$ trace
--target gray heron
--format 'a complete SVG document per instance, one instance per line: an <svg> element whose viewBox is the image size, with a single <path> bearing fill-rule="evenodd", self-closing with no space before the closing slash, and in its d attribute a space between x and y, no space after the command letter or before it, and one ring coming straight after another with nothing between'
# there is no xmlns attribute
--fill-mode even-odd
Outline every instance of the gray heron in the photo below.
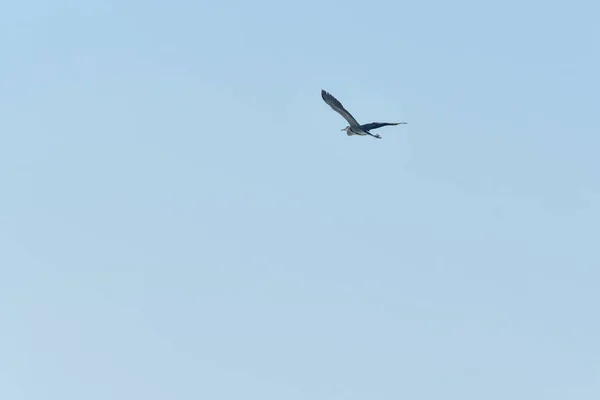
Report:
<svg viewBox="0 0 600 400"><path fill-rule="evenodd" d="M356 120L334 96L324 90L321 90L321 95L323 99L331 108L342 116L350 125L341 130L346 132L348 136L357 135L364 136L369 135L380 140L382 137L378 134L372 134L370 130L379 128L384 126L404 124L408 124L406 122L390 123L373 122L371 123L361 125Z"/></svg>

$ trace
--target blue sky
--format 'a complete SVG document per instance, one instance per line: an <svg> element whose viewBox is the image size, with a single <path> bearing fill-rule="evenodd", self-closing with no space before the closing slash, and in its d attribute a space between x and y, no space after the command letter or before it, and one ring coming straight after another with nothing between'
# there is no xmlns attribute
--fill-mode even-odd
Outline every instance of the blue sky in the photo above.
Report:
<svg viewBox="0 0 600 400"><path fill-rule="evenodd" d="M15 400L52 399L361 399L600 399L600 271L600 176L598 114L600 86L599 6L593 2L357 1L336 2L78 1L41 2L33 0L1 6L0 121L0 398ZM409 125L380 128L383 140L348 136L340 131L347 123L320 99L321 88L334 94L361 122L406 120Z"/></svg>

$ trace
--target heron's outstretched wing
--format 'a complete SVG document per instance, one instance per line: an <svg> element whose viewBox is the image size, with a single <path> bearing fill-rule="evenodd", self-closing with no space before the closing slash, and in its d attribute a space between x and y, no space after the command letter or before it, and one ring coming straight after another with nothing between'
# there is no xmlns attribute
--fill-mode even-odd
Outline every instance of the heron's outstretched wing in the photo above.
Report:
<svg viewBox="0 0 600 400"><path fill-rule="evenodd" d="M360 126L358 122L354 118L343 106L337 99L326 91L322 90L321 95L323 99L331 108L337 112L344 118L348 121L349 125L356 127Z"/></svg>
<svg viewBox="0 0 600 400"><path fill-rule="evenodd" d="M364 130L368 131L370 130L379 128L385 126L391 125L406 124L406 122L392 123L387 123L373 122L371 123L366 124L359 126Z"/></svg>

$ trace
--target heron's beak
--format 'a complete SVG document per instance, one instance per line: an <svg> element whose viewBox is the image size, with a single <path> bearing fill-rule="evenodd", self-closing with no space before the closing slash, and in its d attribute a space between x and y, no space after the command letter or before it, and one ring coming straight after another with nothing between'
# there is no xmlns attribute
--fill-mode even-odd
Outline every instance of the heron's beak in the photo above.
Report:
<svg viewBox="0 0 600 400"><path fill-rule="evenodd" d="M343 131L344 131L348 128L344 128L342 129L340 130Z"/></svg>

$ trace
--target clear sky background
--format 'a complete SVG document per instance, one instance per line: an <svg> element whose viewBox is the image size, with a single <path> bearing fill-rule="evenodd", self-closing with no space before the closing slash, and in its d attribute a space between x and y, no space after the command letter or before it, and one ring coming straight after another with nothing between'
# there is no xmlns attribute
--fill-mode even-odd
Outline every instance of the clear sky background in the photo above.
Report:
<svg viewBox="0 0 600 400"><path fill-rule="evenodd" d="M217 400L372 399L451 400L600 399L600 50L599 5L593 1L302 1L38 1L5 2L0 9L0 398L8 400L203 399ZM407 120L408 125L378 129L383 139L345 136L346 122L320 99L320 89L330 91L362 122Z"/></svg>

